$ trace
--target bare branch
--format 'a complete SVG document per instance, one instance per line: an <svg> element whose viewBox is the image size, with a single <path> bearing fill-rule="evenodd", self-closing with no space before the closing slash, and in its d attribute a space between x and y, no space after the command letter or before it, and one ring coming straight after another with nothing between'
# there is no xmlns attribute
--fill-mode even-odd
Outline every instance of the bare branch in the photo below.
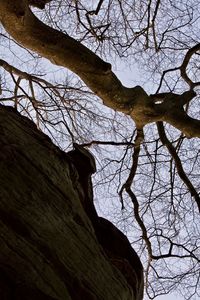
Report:
<svg viewBox="0 0 200 300"><path fill-rule="evenodd" d="M166 146L169 152L174 160L176 167L177 170L180 177L183 181L187 187L190 192L192 197L194 197L195 200L200 213L200 197L192 183L189 179L184 170L180 159L174 147L167 137L165 132L164 127L162 122L157 122L157 126L160 138L164 146Z"/></svg>
<svg viewBox="0 0 200 300"><path fill-rule="evenodd" d="M187 67L191 58L192 58L192 55L196 53L196 52L200 50L200 43L197 44L188 50L185 56L181 66L180 65L180 70L182 78L186 81L191 88L195 88L193 87L200 85L200 81L198 82L193 82L189 77L187 74Z"/></svg>

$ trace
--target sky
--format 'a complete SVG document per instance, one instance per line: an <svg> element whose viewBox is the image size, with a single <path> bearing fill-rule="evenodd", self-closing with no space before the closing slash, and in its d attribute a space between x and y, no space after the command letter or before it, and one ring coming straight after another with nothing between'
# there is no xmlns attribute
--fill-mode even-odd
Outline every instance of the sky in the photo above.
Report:
<svg viewBox="0 0 200 300"><path fill-rule="evenodd" d="M155 299L160 300L184 300L184 298L182 297L178 297L177 295L171 294L172 295L160 296L157 298Z"/></svg>
<svg viewBox="0 0 200 300"><path fill-rule="evenodd" d="M155 92L155 88L151 86L143 80L142 71L141 69L130 67L132 66L127 67L123 62L117 61L115 66L113 66L113 70L114 72L118 77L121 80L122 84L128 87L133 87L136 85L140 85L148 92L153 93ZM184 298L180 296L179 297L176 295L172 293L173 294L162 296L157 297L156 300L184 300ZM147 295L144 300L148 300Z"/></svg>
<svg viewBox="0 0 200 300"><path fill-rule="evenodd" d="M148 86L148 84L144 82L143 81L141 78L142 76L142 70L136 69L131 68L131 67L128 68L120 62L116 64L117 66L113 68L114 73L116 74L121 81L123 85L124 85L128 87L133 87L136 85L140 85L147 91L151 91L152 94L154 92L151 86ZM175 295L176 294L172 293L164 296L159 296L155 299L158 300L185 300L183 297ZM144 299L144 300L148 300L149 299L146 295ZM143 86L142 81L144 84Z"/></svg>

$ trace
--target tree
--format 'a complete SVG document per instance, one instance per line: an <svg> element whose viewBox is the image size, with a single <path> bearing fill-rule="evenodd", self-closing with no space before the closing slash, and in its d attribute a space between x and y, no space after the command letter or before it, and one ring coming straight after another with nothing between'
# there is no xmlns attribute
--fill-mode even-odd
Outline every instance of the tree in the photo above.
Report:
<svg viewBox="0 0 200 300"><path fill-rule="evenodd" d="M86 1L8 1L0 0L0 17L3 27L10 37L2 30L2 40L7 47L12 43L12 48L7 58L0 60L5 73L1 78L2 101L11 101L20 112L36 120L37 126L51 135L56 143L66 150L70 140L80 142L86 146L93 146L94 155L99 161L99 171L96 177L96 194L99 198L116 196L118 191L123 211L123 217L133 240L137 240L147 271L146 285L148 294L152 297L179 288L186 298L199 295L198 285L199 279L199 240L198 213L200 209L199 186L198 182L200 122L198 118L199 57L198 28L198 1L165 2L155 1L144 2L102 0L90 3ZM126 59L128 64L136 64L145 71L142 80L149 79L149 95L141 85L129 88L124 86L113 71L113 67L104 60L110 60L113 55ZM56 65L55 72L59 69L59 75L51 74L44 75L50 65L44 63L41 56ZM31 12L29 3L46 10ZM7 62L12 51L17 56L13 64ZM59 67L64 67L77 75L81 80L69 73ZM18 65L20 60L26 62L26 70ZM110 214L120 214L114 208ZM8 82L8 74L11 74L12 82ZM20 50L25 54L27 58L22 57ZM106 194L102 191L102 183Z"/></svg>

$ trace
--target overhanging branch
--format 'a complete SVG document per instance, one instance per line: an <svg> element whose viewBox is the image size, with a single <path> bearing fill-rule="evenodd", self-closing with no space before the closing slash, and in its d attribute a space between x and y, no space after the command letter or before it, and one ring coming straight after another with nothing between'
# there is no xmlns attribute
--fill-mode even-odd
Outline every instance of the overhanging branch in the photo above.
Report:
<svg viewBox="0 0 200 300"><path fill-rule="evenodd" d="M8 33L20 44L48 59L53 63L67 68L78 75L92 91L102 99L104 104L111 108L128 114L135 121L137 128L142 129L146 124L158 121L165 121L171 124L180 130L188 137L200 137L200 121L191 118L184 112L181 106L171 105L173 101L178 99L176 94L170 93L170 105L165 103L157 104L154 98L147 95L143 88L139 86L131 88L124 87L120 81L111 70L111 65L103 60L85 46L68 35L50 27L40 21L32 12L29 7L27 0L0 0L0 20ZM180 99L184 95L178 95Z"/></svg>

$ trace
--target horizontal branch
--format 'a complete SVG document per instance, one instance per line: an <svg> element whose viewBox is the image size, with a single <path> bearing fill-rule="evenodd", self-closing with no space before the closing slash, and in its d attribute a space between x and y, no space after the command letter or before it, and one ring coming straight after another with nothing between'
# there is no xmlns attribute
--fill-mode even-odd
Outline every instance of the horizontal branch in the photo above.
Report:
<svg viewBox="0 0 200 300"><path fill-rule="evenodd" d="M165 120L170 124L184 133L187 138L198 137L200 137L200 120L195 119L187 115L185 111L180 109L173 112L172 112L165 118L163 119Z"/></svg>
<svg viewBox="0 0 200 300"><path fill-rule="evenodd" d="M89 49L68 35L50 27L39 20L31 11L26 1L17 0L13 1L0 0L0 19L7 32L20 44L48 59L54 64L60 65L69 69L80 77L92 91L100 97L104 102L108 106L118 110L127 112L125 103L127 100L126 94L128 89L124 87L120 81L111 70L111 65L104 61ZM142 97L147 96L143 89L140 87L136 87L135 92L137 97Z"/></svg>
<svg viewBox="0 0 200 300"><path fill-rule="evenodd" d="M0 20L7 32L20 44L46 58L53 63L67 68L78 75L93 92L100 97L105 105L111 108L125 113L130 116L135 121L137 129L142 129L146 124L158 121L164 121L168 122L180 130L188 137L200 137L200 121L190 118L182 109L183 104L194 98L195 94L190 94L194 92L187 92L182 95L177 95L173 93L166 93L164 101L160 103L156 99L159 95L148 96L142 87L138 86L131 88L125 87L111 70L111 65L104 61L93 52L85 46L68 35L50 27L39 20L32 12L29 7L27 0L0 0ZM180 101L184 94L184 101Z"/></svg>

